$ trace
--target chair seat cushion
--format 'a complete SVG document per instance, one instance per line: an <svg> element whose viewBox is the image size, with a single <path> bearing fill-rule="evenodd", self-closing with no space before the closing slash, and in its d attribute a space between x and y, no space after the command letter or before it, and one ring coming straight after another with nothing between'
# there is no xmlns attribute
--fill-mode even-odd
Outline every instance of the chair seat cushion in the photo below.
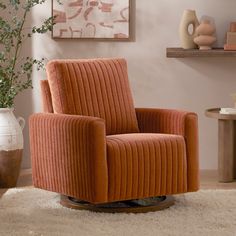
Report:
<svg viewBox="0 0 236 236"><path fill-rule="evenodd" d="M117 201L125 199L133 199L173 194L187 192L187 176L186 149L184 137L179 135L144 133L135 133L131 134L127 134L111 135L107 136L107 152L108 174L108 197L109 201Z"/></svg>

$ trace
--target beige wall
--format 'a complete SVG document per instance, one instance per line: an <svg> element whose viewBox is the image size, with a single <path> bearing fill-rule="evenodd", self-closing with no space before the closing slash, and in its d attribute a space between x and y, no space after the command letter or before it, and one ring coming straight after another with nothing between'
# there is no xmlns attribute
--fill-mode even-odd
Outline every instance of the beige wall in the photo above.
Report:
<svg viewBox="0 0 236 236"><path fill-rule="evenodd" d="M230 21L236 20L236 0L221 1L211 0L206 1L202 0L177 0L173 1L159 0L152 0L146 1L140 0L136 0L136 21L135 32L136 38L134 42L96 42L90 41L68 40L55 41L50 38L50 35L34 38L32 48L33 55L39 57L45 57L49 59L58 58L81 58L104 57L124 57L128 60L129 72L129 76L136 106L139 107L151 107L174 108L193 111L198 113L199 117L200 141L200 164L202 169L217 169L217 121L204 117L204 110L209 107L225 106L225 107L234 105L228 95L236 91L236 60L233 58L199 58L177 59L167 59L165 55L165 48L171 46L179 46L178 27L181 16L184 9L196 9L198 16L207 15L214 18L217 27L218 47L223 45L225 32ZM36 112L40 111L40 103L39 80L45 78L45 72L34 74L33 78L35 87L32 93L30 92L22 96L17 104L17 113L26 116L31 112ZM41 19L50 15L50 1L48 1L48 6L40 7L33 13L35 21ZM26 149L23 167L29 167L28 138L25 133ZM26 101L32 100L32 106L26 107Z"/></svg>

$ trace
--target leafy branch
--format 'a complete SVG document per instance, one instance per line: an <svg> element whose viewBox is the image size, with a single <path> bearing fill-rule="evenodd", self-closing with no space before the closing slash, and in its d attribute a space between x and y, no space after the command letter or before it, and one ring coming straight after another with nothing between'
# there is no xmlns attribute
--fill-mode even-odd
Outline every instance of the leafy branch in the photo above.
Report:
<svg viewBox="0 0 236 236"><path fill-rule="evenodd" d="M17 0L7 0L9 1L0 2L0 9L3 16L0 17L0 108L12 107L14 104L14 100L17 94L28 88L32 88L32 81L31 77L34 65L39 70L44 68L44 59L35 59L31 57L22 57L20 52L23 42L28 38L37 33L43 34L52 30L54 18L52 17L45 19L39 27L34 26L26 30L24 26L27 20L27 17L33 7L46 2L46 0L27 0L23 1Z"/></svg>

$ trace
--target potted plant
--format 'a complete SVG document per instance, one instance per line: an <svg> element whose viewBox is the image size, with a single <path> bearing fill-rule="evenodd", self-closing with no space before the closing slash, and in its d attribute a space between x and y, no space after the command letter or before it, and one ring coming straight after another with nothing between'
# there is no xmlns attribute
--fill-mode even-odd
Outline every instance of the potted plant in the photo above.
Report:
<svg viewBox="0 0 236 236"><path fill-rule="evenodd" d="M45 3L46 0L26 0L22 1L18 0L5 0L4 3L0 2L0 9L1 13L0 20L0 187L6 188L15 186L18 178L21 163L23 147L23 138L22 131L25 122L23 118L16 119L13 113L14 101L15 97L22 91L32 87L31 75L34 66L36 66L38 71L44 67L43 59L35 59L31 56L23 57L20 50L23 44L27 38L31 38L32 34L39 33L45 33L52 30L53 18L50 17L44 21L40 27L32 26L30 29L25 27L28 15L35 6Z"/></svg>

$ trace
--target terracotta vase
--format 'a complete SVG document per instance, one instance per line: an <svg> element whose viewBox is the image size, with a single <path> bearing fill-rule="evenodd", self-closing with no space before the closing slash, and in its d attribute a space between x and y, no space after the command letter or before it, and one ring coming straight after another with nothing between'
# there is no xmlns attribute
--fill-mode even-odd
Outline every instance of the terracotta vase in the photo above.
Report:
<svg viewBox="0 0 236 236"><path fill-rule="evenodd" d="M215 28L211 25L209 20L203 20L199 26L196 29L197 36L194 38L194 42L198 45L200 50L208 50L212 49L212 46L216 40L216 37L212 35L215 33Z"/></svg>
<svg viewBox="0 0 236 236"><path fill-rule="evenodd" d="M236 32L236 22L231 22L230 25L230 32Z"/></svg>
<svg viewBox="0 0 236 236"><path fill-rule="evenodd" d="M193 41L196 36L196 28L199 24L199 22L197 18L196 13L194 10L185 10L182 17L179 28L179 32L181 44L181 47L185 49L192 49L197 48L197 45ZM189 31L189 26L192 25L193 25L193 31L191 34Z"/></svg>
<svg viewBox="0 0 236 236"><path fill-rule="evenodd" d="M0 188L6 188L15 187L16 185L20 170L22 157L23 147L23 137L22 130L24 127L25 123L24 119L20 117L20 118L16 119L13 113L13 109L5 108L0 108Z"/></svg>

